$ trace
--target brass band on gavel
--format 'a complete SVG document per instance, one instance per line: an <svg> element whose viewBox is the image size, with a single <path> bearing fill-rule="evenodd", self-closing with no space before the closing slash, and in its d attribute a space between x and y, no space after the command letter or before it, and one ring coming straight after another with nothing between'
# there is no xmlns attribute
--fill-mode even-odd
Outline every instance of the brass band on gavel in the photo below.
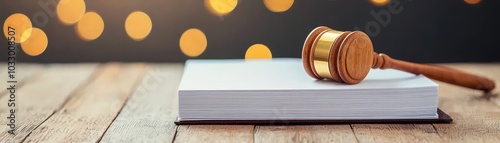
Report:
<svg viewBox="0 0 500 143"><path fill-rule="evenodd" d="M320 26L312 31L307 38L303 48L303 62L307 73L311 76L318 79L331 79L340 82L351 84L360 83L368 73L372 61L371 54L373 53L373 48L367 35L361 32L341 31L334 30L323 26ZM357 57L353 58L352 56L366 55L367 54L371 55L368 57L362 58ZM350 60L347 59L351 56ZM368 70L364 69L368 68Z"/></svg>

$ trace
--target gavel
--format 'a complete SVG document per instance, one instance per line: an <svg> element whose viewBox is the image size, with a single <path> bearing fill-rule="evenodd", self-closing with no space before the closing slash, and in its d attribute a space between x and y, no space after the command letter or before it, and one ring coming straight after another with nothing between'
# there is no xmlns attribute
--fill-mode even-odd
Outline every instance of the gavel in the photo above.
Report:
<svg viewBox="0 0 500 143"><path fill-rule="evenodd" d="M393 59L385 54L378 54L374 52L372 43L368 35L360 31L337 31L324 26L320 26L311 31L304 43L302 54L302 59L305 70L310 77L322 80L328 79L347 84L356 84L361 82L367 75L371 68L376 69L376 68L385 69L390 68L404 71L415 74L421 74L429 78L440 81L460 86L489 92L495 88L495 83L490 79L445 67L420 64Z"/></svg>

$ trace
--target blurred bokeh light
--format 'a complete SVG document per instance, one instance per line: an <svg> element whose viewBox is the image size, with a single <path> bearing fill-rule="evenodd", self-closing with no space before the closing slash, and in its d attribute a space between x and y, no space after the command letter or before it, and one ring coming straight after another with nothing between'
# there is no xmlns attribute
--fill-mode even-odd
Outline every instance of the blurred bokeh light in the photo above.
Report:
<svg viewBox="0 0 500 143"><path fill-rule="evenodd" d="M282 12L286 11L291 8L294 2L294 0L263 0L264 4L265 4L266 8L273 12Z"/></svg>
<svg viewBox="0 0 500 143"><path fill-rule="evenodd" d="M29 38L25 41L21 43L21 47L23 51L27 54L31 56L37 56L43 53L46 49L48 45L48 38L44 31L38 28L33 28L30 30L26 30L25 32L29 32L31 31L31 34Z"/></svg>
<svg viewBox="0 0 500 143"><path fill-rule="evenodd" d="M205 50L207 46L207 39L204 33L200 30L195 28L192 28L185 31L180 38L179 43L180 48L183 53L187 56L192 57L196 57L202 54Z"/></svg>
<svg viewBox="0 0 500 143"><path fill-rule="evenodd" d="M372 3L378 6L383 6L390 2L390 0L371 0Z"/></svg>
<svg viewBox="0 0 500 143"><path fill-rule="evenodd" d="M262 44L255 44L251 46L247 49L245 56L245 59L270 59L272 58L272 54L270 50L266 45Z"/></svg>
<svg viewBox="0 0 500 143"><path fill-rule="evenodd" d="M320 25L324 25L338 30L358 30L366 32L370 37L377 51L384 52L404 60L420 62L490 61L497 60L494 36L488 36L498 33L497 24L494 15L498 11L495 5L497 1L468 0L448 2L434 1L369 0L355 1L326 0L322 1L270 0L179 0L165 1L161 0L141 1L106 0L106 1L62 0L48 1L13 1L5 2L0 5L0 18L4 23L4 36L8 36L8 26L15 27L15 40L26 54L20 52L18 59L28 62L95 62L112 61L179 62L191 58L247 58L300 57L303 40L310 30ZM94 47L104 47L99 50L86 50ZM449 52L448 47L454 47L456 52ZM471 46L478 50L469 50ZM36 28L36 33L30 30ZM5 38L0 42L7 42ZM50 47L47 46L50 38Z"/></svg>
<svg viewBox="0 0 500 143"><path fill-rule="evenodd" d="M125 29L129 37L133 39L134 40L138 41L142 40L148 36L152 29L152 22L148 14L145 13L141 11L135 11L135 12L130 13L125 22Z"/></svg>
<svg viewBox="0 0 500 143"><path fill-rule="evenodd" d="M228 14L235 9L238 3L238 0L205 0L205 5L208 10L212 13L218 16L223 16Z"/></svg>
<svg viewBox="0 0 500 143"><path fill-rule="evenodd" d="M480 0L464 0L466 3L471 4L476 4L482 1Z"/></svg>
<svg viewBox="0 0 500 143"><path fill-rule="evenodd" d="M57 8L57 15L59 19L62 23L66 25L70 25L74 24L80 20L83 16L85 13L86 9L86 5L84 1L82 0L60 0L58 4L56 10Z"/></svg>
<svg viewBox="0 0 500 143"><path fill-rule="evenodd" d="M88 12L84 14L84 15L78 23L77 22L76 28L75 28L80 38L81 38L86 41L89 41L97 39L102 33L104 29L104 22L100 15L95 12Z"/></svg>
<svg viewBox="0 0 500 143"><path fill-rule="evenodd" d="M17 13L10 15L5 21L3 27L3 32L6 38L10 36L8 34L9 28L8 30L9 26L15 29L15 31L16 31L14 36L15 38L15 42L19 43L23 42L30 37L31 33L32 25L31 20L25 15L21 13Z"/></svg>

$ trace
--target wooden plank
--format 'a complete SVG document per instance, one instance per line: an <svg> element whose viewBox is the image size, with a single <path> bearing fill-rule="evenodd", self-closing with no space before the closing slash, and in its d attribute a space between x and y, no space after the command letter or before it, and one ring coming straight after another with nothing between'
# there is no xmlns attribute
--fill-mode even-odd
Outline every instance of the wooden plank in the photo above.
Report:
<svg viewBox="0 0 500 143"><path fill-rule="evenodd" d="M355 133L360 142L420 142L441 142L443 141L439 136L433 126L429 124L352 124Z"/></svg>
<svg viewBox="0 0 500 143"><path fill-rule="evenodd" d="M19 87L19 88L25 84L32 76L43 73L45 71L42 71L48 67L49 66L41 64L23 63L17 63L15 66L15 78L13 79L9 78L8 70L7 67L8 67L7 63L0 63L0 80L1 84L0 85L6 85L5 83L8 81L17 81L17 87ZM7 91L6 88L0 88L0 97L6 94Z"/></svg>
<svg viewBox="0 0 500 143"><path fill-rule="evenodd" d="M178 143L191 142L217 143L250 143L254 141L254 125L183 125L178 128L176 137L174 142Z"/></svg>
<svg viewBox="0 0 500 143"><path fill-rule="evenodd" d="M25 85L16 89L15 103L16 109L15 116L16 136L6 133L11 128L5 125L11 121L4 118L10 116L9 108L4 108L5 104L0 109L0 116L3 117L0 121L1 126L0 127L0 142L20 142L26 138L30 133L49 117L53 114L53 112L62 106L68 96L77 88L85 84L88 81L98 64L74 64L70 65L62 64L52 64L42 72L28 79ZM10 94L5 93L0 99L2 101L8 101L10 98ZM28 72L29 67L20 69L24 69ZM33 65L33 67L40 67L37 65Z"/></svg>
<svg viewBox="0 0 500 143"><path fill-rule="evenodd" d="M100 74L86 86L75 91L73 95L65 105L52 116L32 132L25 141L30 142L97 142L114 119L133 90L135 86L145 73L145 64L128 64L126 65L114 63L110 63L103 67L102 73Z"/></svg>
<svg viewBox="0 0 500 143"><path fill-rule="evenodd" d="M486 95L479 91L472 90L438 82L440 85L440 92L439 107L449 114L455 121L451 124L433 124L441 137L448 142L500 142L500 115L500 100L498 96ZM497 83L497 87L492 93L499 94L500 74L500 64L444 64L446 66L466 71L467 72L480 75L491 78Z"/></svg>
<svg viewBox="0 0 500 143"><path fill-rule="evenodd" d="M348 125L323 125L321 126L256 126L255 137L255 142L270 142L274 143L289 142L341 142L345 143L350 142L358 142L350 126Z"/></svg>
<svg viewBox="0 0 500 143"><path fill-rule="evenodd" d="M177 90L183 70L182 64L164 64L160 65L149 65L148 72L134 93L105 134L101 141L102 142L172 142L175 135L176 129L177 126L173 123L178 114L177 97Z"/></svg>
<svg viewBox="0 0 500 143"><path fill-rule="evenodd" d="M463 142L487 142L496 143L500 142L500 112L464 112L456 113L458 112L453 112L449 114L454 118L454 122L451 124L434 124L435 127L439 134L445 141L450 142L456 143Z"/></svg>
<svg viewBox="0 0 500 143"><path fill-rule="evenodd" d="M73 72L64 72L69 71L79 72L85 69L76 70L64 65L64 70L47 72L43 72L24 86L19 92L27 96L19 97L23 104L18 105L29 114L19 114L19 133L15 136L0 134L0 142L18 142L35 129L26 141L67 142L76 142L81 141L96 142L104 131L99 125L108 125L104 122L95 118L110 118L106 111L99 111L92 113L84 112L79 109L90 105L99 106L103 108L116 110L115 106L119 101L124 102L124 96L114 96L118 101L110 105L105 105L99 100L94 100L102 96L112 96L103 92L104 88L109 88L113 90L120 90L112 87L118 86L123 88L123 85L114 85L116 79L122 81L125 75L110 77L103 81L101 76L87 87L72 94L73 89L81 86L85 78L81 78L81 82L74 82L82 74L74 73L78 76L69 76ZM429 125L376 125L354 124L353 127L360 142L388 142L392 141L401 142L429 142L438 141L461 142L498 142L499 126L499 120L498 97L485 97L479 92L441 83L440 92L440 107L454 118L455 122L451 124L434 124L438 134L443 140L436 138L436 131ZM334 134L341 134L347 136L340 141L351 141L347 124L337 126L255 126L255 139L253 136L254 126L179 126L175 142L254 142L264 142L272 141L281 142L318 141L318 138L326 138L325 141L338 139L338 136L328 132L335 129ZM111 133L118 131L123 135L135 133L126 129L118 129L123 127L132 128L136 126L141 128L160 125L137 132L145 135L148 131L166 128L170 130L151 135L146 137L157 135L166 139L157 141L170 141L173 126L154 122L156 117L172 117L177 110L169 110L167 106L158 108L158 103L142 108L142 103L148 103L149 97L155 92L152 88L150 94L144 94L145 98L138 97L139 88L121 112L115 121L103 138L103 142L117 141ZM471 72L492 77L499 83L499 64L487 64L483 65L469 64L450 65ZM173 111L165 114L150 118L146 117L145 124L138 123L134 124L136 120L143 121L140 117L134 118L126 118L134 115L127 115L141 111L151 111L155 112L166 111ZM65 112L57 112L49 120L45 121L53 113L51 109L60 107L67 95L76 95L64 107ZM77 105L67 105L76 98L82 98L86 100L72 103ZM0 114L5 118L5 109L0 107ZM0 119L0 124L6 124L6 120ZM166 104L170 105L172 100L167 100ZM105 83L113 86L101 86ZM0 100L5 101L5 95ZM135 121L126 123L129 119ZM144 135L138 135L135 137L144 137ZM144 139L143 141L156 141L152 140ZM111 97L103 99L109 101ZM69 120L62 120L67 116ZM33 95L46 95L33 97ZM80 96L92 96L86 98ZM98 101L98 104L90 103ZM78 109L74 109L66 106L74 107ZM96 86L99 82L101 87ZM147 81L143 79L142 84ZM58 120L53 121L56 116ZM101 91L91 91L97 89ZM117 91L113 93L123 93ZM498 87L495 92L498 93ZM44 121L45 123L38 127ZM57 138L60 135L64 137Z"/></svg>
<svg viewBox="0 0 500 143"><path fill-rule="evenodd" d="M42 72L41 71L41 70L48 67L48 65L41 64L25 63L16 63L15 68L15 78L19 81L34 74ZM0 80L3 82L9 79L7 66L8 67L7 63L0 63Z"/></svg>

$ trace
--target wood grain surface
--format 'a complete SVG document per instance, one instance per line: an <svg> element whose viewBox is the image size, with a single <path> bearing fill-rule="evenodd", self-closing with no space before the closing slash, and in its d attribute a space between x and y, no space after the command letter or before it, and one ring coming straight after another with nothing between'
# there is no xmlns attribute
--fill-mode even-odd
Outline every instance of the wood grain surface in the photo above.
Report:
<svg viewBox="0 0 500 143"><path fill-rule="evenodd" d="M360 142L378 142L382 143L389 142L442 142L442 140L437 133L433 126L429 124L388 124L390 125L384 124L352 124L355 134Z"/></svg>
<svg viewBox="0 0 500 143"><path fill-rule="evenodd" d="M40 72L48 67L48 65L35 64L27 63L17 63L15 68L14 79L10 78L8 71L8 66L6 63L2 63L2 65L0 65L0 82L5 83L3 82L10 81L17 81L17 85L19 88L25 84L26 83L26 79L30 79L29 77L36 75ZM6 93L6 89L1 87L0 92L0 96L5 95Z"/></svg>
<svg viewBox="0 0 500 143"><path fill-rule="evenodd" d="M500 91L498 87L492 92L496 94L483 94L482 92L460 87L453 85L437 82L440 84L439 101L439 107L455 119L452 124L433 124L441 137L447 142L500 142L500 98L498 95ZM442 64L445 66L462 70L475 74L478 74L493 79L497 84L500 83L500 65L496 64Z"/></svg>
<svg viewBox="0 0 500 143"><path fill-rule="evenodd" d="M174 142L178 143L191 142L197 143L199 142L222 143L250 143L254 142L254 126L250 125L180 125L177 131L176 137Z"/></svg>
<svg viewBox="0 0 500 143"><path fill-rule="evenodd" d="M358 141L350 125L322 125L320 126L257 126L255 133L255 142L260 142L264 143L271 142L332 142L353 143Z"/></svg>
<svg viewBox="0 0 500 143"><path fill-rule="evenodd" d="M74 95L71 96L61 109L57 111L37 128L26 138L25 142L97 142L119 112L128 97L133 90L139 78L142 78L145 70L143 64L137 64L123 65L110 63L101 68L97 77L85 86L79 89L75 90Z"/></svg>
<svg viewBox="0 0 500 143"><path fill-rule="evenodd" d="M2 104L2 108L0 108L0 113L1 117L0 124L1 124L0 128L1 132L0 137L1 142L21 142L35 130L41 124L51 116L55 111L60 109L62 105L74 90L80 86L84 86L88 81L93 79L91 76L97 66L96 64L76 64L72 65L51 65L45 70L36 74L25 80L28 81L25 85L17 89L16 94L16 124L17 132L15 136L7 133L9 129L6 125L8 121L4 118L8 116L6 109L7 104ZM2 94L1 101L7 101L10 97L6 94Z"/></svg>
<svg viewBox="0 0 500 143"><path fill-rule="evenodd" d="M137 88L120 113L110 127L100 142L171 142L173 139L177 128L173 122L177 117L177 88L181 78L183 65L179 64L161 64L163 65L153 64L148 67L148 71Z"/></svg>
<svg viewBox="0 0 500 143"><path fill-rule="evenodd" d="M464 88L436 81L440 84L439 91L439 107L454 118L454 122L450 124L353 124L297 126L263 126L241 125L203 125L177 126L173 123L177 115L177 87L182 74L183 68L182 64L108 63L104 64L24 64L19 67L18 80L23 84L17 90L16 100L18 101L16 116L16 136L6 133L10 129L6 125L8 121L5 117L9 115L6 103L0 105L0 131L0 142L278 142L432 142L500 142L500 108L499 89L492 90L494 94L484 94L480 91ZM437 64L439 65L457 69L493 79L498 84L500 80L500 63L483 64L473 63L463 63L459 64ZM1 88L0 102L8 100L6 88ZM0 77L5 83L6 77ZM2 76L7 74L0 72Z"/></svg>

